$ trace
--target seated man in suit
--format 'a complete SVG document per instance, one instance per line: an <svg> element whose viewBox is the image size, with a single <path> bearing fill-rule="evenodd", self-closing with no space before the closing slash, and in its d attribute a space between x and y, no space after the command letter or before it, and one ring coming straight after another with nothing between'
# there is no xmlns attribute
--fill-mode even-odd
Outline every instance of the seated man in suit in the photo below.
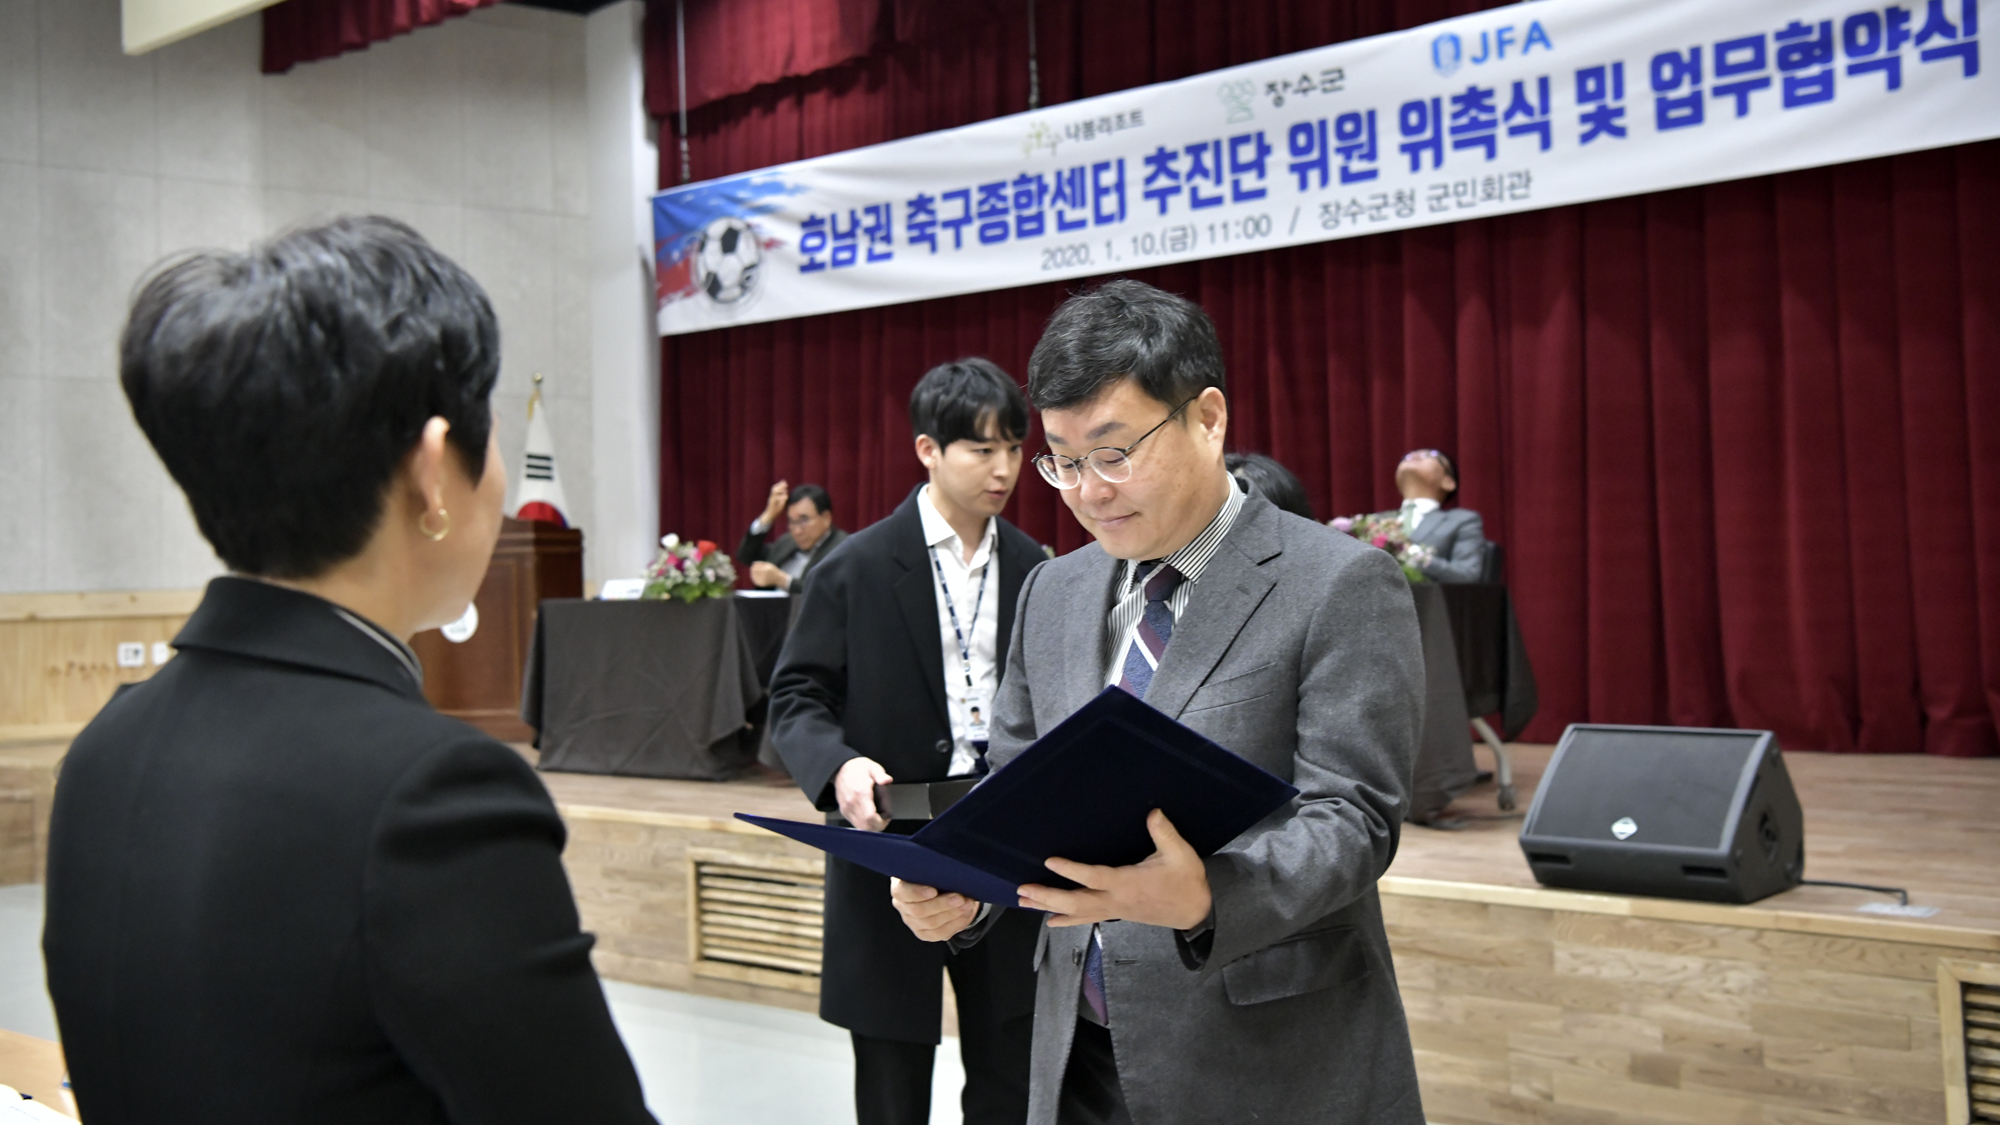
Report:
<svg viewBox="0 0 2000 1125"><path fill-rule="evenodd" d="M1396 848L1420 729L1424 681L1415 609L1398 565L1385 553L1239 491L1223 466L1228 417L1221 349L1210 319L1192 302L1125 279L1070 298L1052 318L1030 361L1029 392L1049 447L1035 465L1097 542L1038 567L1022 589L988 755L996 770L1112 683L1299 788L1301 796L1203 861L1157 810L1148 821L1157 851L1136 866L1103 869L1050 857L1046 866L1081 887L1021 886L1018 905L1047 912L1038 968L1028 1125L1245 1122L1419 1125L1425 1121L1376 887ZM972 948L1002 910L897 881L890 891L905 922L920 938Z"/></svg>
<svg viewBox="0 0 2000 1125"><path fill-rule="evenodd" d="M1485 539L1480 515L1470 509L1441 507L1455 496L1459 486L1455 467L1449 455L1434 449L1419 449L1407 453L1396 468L1395 481L1404 499L1399 512L1381 514L1398 516L1413 542L1433 548L1436 560L1421 569L1434 581L1445 583L1468 583L1482 581L1485 562Z"/></svg>
<svg viewBox="0 0 2000 1125"><path fill-rule="evenodd" d="M765 511L753 522L739 546L736 562L748 565L753 586L791 590L823 557L848 536L846 532L834 526L830 495L818 484L803 484L792 488L782 479L772 486ZM782 514L787 519L787 533L767 545L765 538Z"/></svg>

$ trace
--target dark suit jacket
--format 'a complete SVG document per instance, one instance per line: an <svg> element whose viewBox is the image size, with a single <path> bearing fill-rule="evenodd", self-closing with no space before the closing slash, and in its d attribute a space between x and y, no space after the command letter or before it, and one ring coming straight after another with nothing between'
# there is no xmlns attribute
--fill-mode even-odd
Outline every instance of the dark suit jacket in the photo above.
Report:
<svg viewBox="0 0 2000 1125"><path fill-rule="evenodd" d="M323 599L250 580L218 578L176 641L181 653L148 681L116 697L76 739L64 763L51 823L44 944L48 981L81 1114L100 1125L179 1120L260 1125L282 1122L652 1122L591 964L560 858L565 829L535 772L509 748L433 710L391 647L344 620Z"/></svg>
<svg viewBox="0 0 2000 1125"><path fill-rule="evenodd" d="M899 782L941 780L948 775L951 738L934 576L914 491L889 517L851 536L814 571L773 678L771 710L775 744L791 775L820 809L836 810L831 778L856 755L873 758ZM829 858L820 1014L831 1023L880 1038L936 1043L941 1019L940 971L948 949L914 938L889 901L885 879ZM997 540L998 631L996 665L1004 670L1016 601L1028 572L1046 559L1037 543L1002 519ZM1039 918L1009 909L994 934L1020 969L1012 996L995 997L999 1006L1033 1010L1031 959ZM913 832L920 823L895 822L890 831Z"/></svg>
<svg viewBox="0 0 2000 1125"><path fill-rule="evenodd" d="M770 543L765 542L765 533L758 533L754 528L747 531L739 546L735 561L747 576L750 564L759 561L768 562L775 566L781 566L801 551L789 531ZM798 581L803 581L836 546L848 537L848 533L834 526L813 548Z"/></svg>

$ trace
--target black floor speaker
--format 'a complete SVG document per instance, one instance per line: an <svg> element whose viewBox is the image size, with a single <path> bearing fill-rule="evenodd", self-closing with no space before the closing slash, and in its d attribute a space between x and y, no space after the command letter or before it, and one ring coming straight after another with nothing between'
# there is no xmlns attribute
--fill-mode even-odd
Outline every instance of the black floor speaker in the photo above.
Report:
<svg viewBox="0 0 2000 1125"><path fill-rule="evenodd" d="M1805 873L1802 811L1773 734L1767 731L1574 724L1567 729L1552 757L1524 822L1519 842L1537 882L1554 887L1737 903L1752 902L1798 885Z"/></svg>

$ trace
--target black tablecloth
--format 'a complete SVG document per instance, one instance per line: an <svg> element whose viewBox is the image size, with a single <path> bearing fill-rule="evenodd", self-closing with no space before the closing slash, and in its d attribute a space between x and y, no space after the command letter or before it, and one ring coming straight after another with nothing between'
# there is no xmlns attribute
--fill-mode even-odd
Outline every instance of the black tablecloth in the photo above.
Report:
<svg viewBox="0 0 2000 1125"><path fill-rule="evenodd" d="M1501 736L1504 741L1516 740L1538 710L1538 690L1507 587L1498 583L1437 585L1450 619L1468 715L1485 716L1498 712L1502 715Z"/></svg>
<svg viewBox="0 0 2000 1125"><path fill-rule="evenodd" d="M754 760L766 769L784 772L785 767L771 740L768 692L792 619L802 599L792 596L778 597L742 597L738 602L745 641L753 653L760 683L767 693L750 711L748 717L751 731L746 737L756 746Z"/></svg>
<svg viewBox="0 0 2000 1125"><path fill-rule="evenodd" d="M1533 716L1538 703L1534 681L1505 585L1420 583L1412 586L1424 652L1426 683L1425 719L1414 768L1408 819L1424 823L1436 817L1456 796L1475 785L1478 772L1472 749L1471 718L1501 711L1507 740L1515 738Z"/></svg>
<svg viewBox="0 0 2000 1125"><path fill-rule="evenodd" d="M646 777L718 780L740 775L755 755L755 740L747 735L746 715L765 693L766 677L759 674L757 646L771 648L768 659L775 664L776 648L766 638L774 615L781 643L785 602L727 597L688 603L670 600L622 601L547 600L541 604L523 684L522 718L537 729L542 769Z"/></svg>
<svg viewBox="0 0 2000 1125"><path fill-rule="evenodd" d="M796 604L796 599L786 596L740 596L735 599L740 632L756 669L757 681L761 688L768 689L789 628L791 614Z"/></svg>

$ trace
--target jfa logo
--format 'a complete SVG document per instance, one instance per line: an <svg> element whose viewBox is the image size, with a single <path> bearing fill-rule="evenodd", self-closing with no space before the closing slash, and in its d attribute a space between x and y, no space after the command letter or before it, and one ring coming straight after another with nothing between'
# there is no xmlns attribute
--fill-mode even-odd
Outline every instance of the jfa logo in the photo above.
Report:
<svg viewBox="0 0 2000 1125"><path fill-rule="evenodd" d="M1478 53L1468 58L1465 43L1457 33L1447 32L1436 36L1430 46L1434 68L1442 75L1451 76L1465 64L1478 65L1507 57L1509 50L1517 46L1517 27L1511 24L1479 33ZM1546 50L1552 50L1552 43L1539 21L1531 21L1524 35L1518 41L1517 57L1527 55L1537 44Z"/></svg>

